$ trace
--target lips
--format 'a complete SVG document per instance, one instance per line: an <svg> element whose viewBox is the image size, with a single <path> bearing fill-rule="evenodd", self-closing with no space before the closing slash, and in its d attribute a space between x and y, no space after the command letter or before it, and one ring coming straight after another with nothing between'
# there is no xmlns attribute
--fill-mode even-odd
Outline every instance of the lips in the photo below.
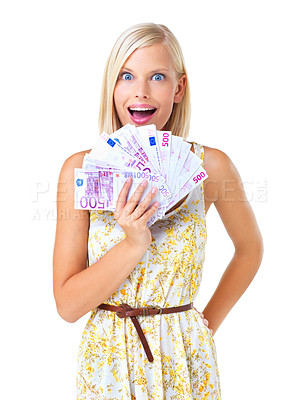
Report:
<svg viewBox="0 0 300 400"><path fill-rule="evenodd" d="M128 110L129 114L132 121L137 124L144 124L148 122L153 116L156 113L157 109L151 105L147 104L134 104L130 106L129 105Z"/></svg>

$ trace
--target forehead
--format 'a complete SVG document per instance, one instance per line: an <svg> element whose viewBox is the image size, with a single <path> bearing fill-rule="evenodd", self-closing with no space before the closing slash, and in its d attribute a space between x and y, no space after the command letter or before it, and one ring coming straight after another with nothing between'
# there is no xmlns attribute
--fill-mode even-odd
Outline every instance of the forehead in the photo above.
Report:
<svg viewBox="0 0 300 400"><path fill-rule="evenodd" d="M172 60L170 55L167 49L160 43L157 43L152 45L141 48L136 49L128 58L123 65L123 68L129 68L132 70L138 69L148 70L160 69L173 70Z"/></svg>

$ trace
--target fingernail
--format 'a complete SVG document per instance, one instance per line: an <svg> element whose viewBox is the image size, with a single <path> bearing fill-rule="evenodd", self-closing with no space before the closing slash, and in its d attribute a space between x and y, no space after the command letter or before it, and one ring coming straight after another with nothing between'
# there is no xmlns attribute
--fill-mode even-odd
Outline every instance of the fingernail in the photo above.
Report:
<svg viewBox="0 0 300 400"><path fill-rule="evenodd" d="M146 186L147 185L147 181L145 178L141 183L142 186Z"/></svg>
<svg viewBox="0 0 300 400"><path fill-rule="evenodd" d="M208 320L204 319L203 320L204 324L207 325L208 325Z"/></svg>
<svg viewBox="0 0 300 400"><path fill-rule="evenodd" d="M155 187L151 190L152 193L156 193L158 189Z"/></svg>
<svg viewBox="0 0 300 400"><path fill-rule="evenodd" d="M128 177L126 181L128 183L130 181L131 177Z"/></svg>

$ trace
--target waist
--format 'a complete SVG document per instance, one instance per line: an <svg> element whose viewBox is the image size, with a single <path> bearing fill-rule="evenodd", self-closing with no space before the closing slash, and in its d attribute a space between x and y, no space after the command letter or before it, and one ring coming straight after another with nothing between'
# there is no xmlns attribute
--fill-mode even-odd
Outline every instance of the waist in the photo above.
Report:
<svg viewBox="0 0 300 400"><path fill-rule="evenodd" d="M116 306L102 303L98 308L110 311L114 311L120 318L130 317L134 325L139 336L143 346L148 359L151 362L153 362L153 356L148 343L139 323L136 316L146 316L182 312L193 308L193 302L182 306L161 308L162 307L155 306L136 308L131 307L127 304L121 304L120 306Z"/></svg>
<svg viewBox="0 0 300 400"><path fill-rule="evenodd" d="M158 306L151 306L147 307L133 308L127 304L122 304L118 306L103 303L98 306L98 308L110 311L115 311L119 318L123 318L135 316L145 316L161 314L165 314L181 312L188 310L194 307L192 302L181 306L162 308Z"/></svg>

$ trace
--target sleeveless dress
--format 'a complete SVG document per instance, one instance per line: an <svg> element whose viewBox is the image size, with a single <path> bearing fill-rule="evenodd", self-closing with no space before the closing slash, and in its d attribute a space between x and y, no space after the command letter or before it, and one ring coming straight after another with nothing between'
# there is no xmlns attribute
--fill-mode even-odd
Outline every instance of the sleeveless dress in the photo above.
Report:
<svg viewBox="0 0 300 400"><path fill-rule="evenodd" d="M221 400L220 382L214 338L198 313L194 308L182 312L166 314L137 317L153 355L155 361L149 362L137 332L130 318L119 318L115 312L95 308L92 312L83 332L78 349L76 383L78 400ZM158 305L163 308L183 305L195 301L200 287L205 256L205 245L207 237L203 182L193 190L179 207L158 220L150 228L153 241L142 258L124 282L104 303L115 305L126 303L135 308ZM89 265L94 264L111 248L125 237L125 233L115 220L111 211L91 211L88 245ZM204 161L204 150L202 145L193 142L196 155Z"/></svg>

